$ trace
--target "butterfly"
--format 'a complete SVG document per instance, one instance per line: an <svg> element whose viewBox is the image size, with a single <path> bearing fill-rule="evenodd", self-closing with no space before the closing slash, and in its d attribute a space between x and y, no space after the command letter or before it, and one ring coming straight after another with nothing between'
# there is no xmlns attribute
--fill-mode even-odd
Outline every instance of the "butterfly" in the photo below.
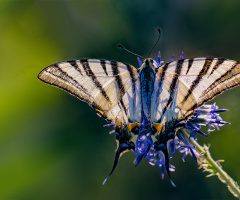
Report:
<svg viewBox="0 0 240 200"><path fill-rule="evenodd" d="M113 167L111 172L107 178L112 174L122 154L128 151L134 151L137 155L134 164L138 165L142 158L146 158L150 161L157 160L157 164L161 167L165 166L165 170L170 178L170 172L173 168L169 161L169 150L171 146L169 142L177 138L180 141L185 141L180 134L178 136L177 130L181 125L190 127L190 130L201 133L197 126L192 123L199 116L195 114L196 111L213 109L214 111L218 108L205 106L204 104L223 92L240 84L240 62L226 59L206 57L186 59L181 58L163 65L159 54L158 62L150 58L145 59L140 65L138 69L131 65L113 61L97 59L83 59L75 60L53 64L41 71L37 78L48 84L59 88L67 92L90 105L94 109L99 116L111 122L110 126L114 126L117 140L117 149ZM220 120L215 117L213 124L220 123ZM192 147L189 147L189 153L194 154ZM184 142L185 146L181 147L186 149L188 143Z"/></svg>

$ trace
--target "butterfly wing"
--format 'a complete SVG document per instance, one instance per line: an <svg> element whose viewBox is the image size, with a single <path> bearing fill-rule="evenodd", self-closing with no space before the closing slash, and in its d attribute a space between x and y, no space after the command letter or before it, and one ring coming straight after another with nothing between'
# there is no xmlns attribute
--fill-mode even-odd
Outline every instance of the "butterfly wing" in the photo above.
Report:
<svg viewBox="0 0 240 200"><path fill-rule="evenodd" d="M240 63L236 61L224 59L212 58L196 58L192 59L184 59L165 64L157 70L155 84L155 88L153 96L154 102L157 102L152 107L152 121L158 123L162 123L171 125L173 121L179 121L185 119L191 115L194 110L223 92L236 86L240 85Z"/></svg>
<svg viewBox="0 0 240 200"><path fill-rule="evenodd" d="M81 59L77 60L71 61L54 64L46 68L39 74L38 78L42 81L46 83L54 86L64 90L81 100L88 103L92 107L96 110L99 115L108 120L114 121L117 115L122 115L122 110L127 110L126 107L128 103L126 97L123 103L123 97L128 90L131 91L135 88L135 81L138 76L137 69L132 66L118 62L112 61L93 59Z"/></svg>

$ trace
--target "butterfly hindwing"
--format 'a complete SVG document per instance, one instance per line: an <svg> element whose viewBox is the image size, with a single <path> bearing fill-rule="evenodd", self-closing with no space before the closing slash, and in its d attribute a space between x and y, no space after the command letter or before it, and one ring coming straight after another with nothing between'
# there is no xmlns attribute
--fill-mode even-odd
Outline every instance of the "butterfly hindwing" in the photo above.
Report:
<svg viewBox="0 0 240 200"><path fill-rule="evenodd" d="M137 70L132 66L118 62L112 61L93 59L82 59L78 60L63 62L52 65L44 69L39 75L39 79L48 84L55 86L64 90L83 101L88 103L91 107L95 108L98 114L110 121L114 121L116 117L128 104L127 100L124 102L122 101L123 97L128 90L131 91L135 88L135 81L138 76Z"/></svg>

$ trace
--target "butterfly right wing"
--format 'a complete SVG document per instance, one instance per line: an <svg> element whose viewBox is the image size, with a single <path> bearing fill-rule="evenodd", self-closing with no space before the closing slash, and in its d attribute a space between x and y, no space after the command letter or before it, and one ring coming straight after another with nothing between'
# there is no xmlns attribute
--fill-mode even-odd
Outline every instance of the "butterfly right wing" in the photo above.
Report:
<svg viewBox="0 0 240 200"><path fill-rule="evenodd" d="M153 122L164 124L168 124L169 128L174 122L186 119L192 114L194 110L223 92L236 86L240 85L240 63L236 61L224 59L212 58L195 58L193 59L184 59L165 64L157 70L154 95L153 97L156 105L152 107L152 116Z"/></svg>
<svg viewBox="0 0 240 200"><path fill-rule="evenodd" d="M128 90L132 90L135 86L135 81L138 76L137 70L132 66L118 62L112 61L93 59L81 59L72 61L58 63L50 66L46 68L39 74L38 78L42 81L46 83L62 89L81 100L88 103L92 107L94 108L99 115L106 119L110 121L114 121L119 114L121 115L122 109L127 110L125 106L128 103L126 98L125 103L123 103L123 97Z"/></svg>

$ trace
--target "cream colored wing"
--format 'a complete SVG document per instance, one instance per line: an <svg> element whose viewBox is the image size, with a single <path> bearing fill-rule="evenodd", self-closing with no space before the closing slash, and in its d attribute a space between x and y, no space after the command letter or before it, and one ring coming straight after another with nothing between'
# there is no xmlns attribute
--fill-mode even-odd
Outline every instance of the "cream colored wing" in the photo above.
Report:
<svg viewBox="0 0 240 200"><path fill-rule="evenodd" d="M172 121L178 121L188 117L192 114L194 109L213 99L215 97L223 92L236 86L240 85L240 63L236 61L224 59L212 58L196 58L192 59L184 59L165 64L159 68L156 74L155 89L153 97L156 104L152 108L152 121L159 123L169 123Z"/></svg>
<svg viewBox="0 0 240 200"><path fill-rule="evenodd" d="M135 88L135 83L138 77L137 69L132 66L118 62L112 61L93 59L82 59L78 60L70 61L54 64L44 69L38 76L40 80L46 83L62 89L66 91L72 95L87 103L96 110L99 115L108 120L114 121L117 115L123 115L121 110L128 110L124 107L128 104L126 97L123 104L123 97L128 90L131 91Z"/></svg>

